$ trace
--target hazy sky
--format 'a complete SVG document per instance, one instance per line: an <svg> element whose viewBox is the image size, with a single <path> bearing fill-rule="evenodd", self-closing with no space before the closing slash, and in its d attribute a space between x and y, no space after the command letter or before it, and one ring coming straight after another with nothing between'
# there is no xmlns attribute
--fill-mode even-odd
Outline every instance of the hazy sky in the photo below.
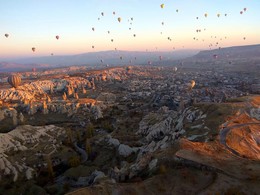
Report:
<svg viewBox="0 0 260 195"><path fill-rule="evenodd" d="M213 48L241 45L260 44L260 0L142 0L0 0L0 58L11 57L36 56L69 54L77 54L91 51L112 50L116 48L119 50L133 50L166 51L184 49L209 49L209 44ZM8 38L4 37L6 33L10 34ZM36 48L36 52L32 52L32 47ZM59 34L59 41L54 37ZM120 23L118 21L118 16L122 19ZM164 2L164 8L159 7ZM239 14L241 10L244 14ZM207 18L203 15L207 13ZM94 26L95 31L91 31ZM201 32L196 32L196 30L201 30ZM100 15L103 11L104 16ZM216 16L220 13L220 17ZM171 41L167 38L170 37Z"/></svg>

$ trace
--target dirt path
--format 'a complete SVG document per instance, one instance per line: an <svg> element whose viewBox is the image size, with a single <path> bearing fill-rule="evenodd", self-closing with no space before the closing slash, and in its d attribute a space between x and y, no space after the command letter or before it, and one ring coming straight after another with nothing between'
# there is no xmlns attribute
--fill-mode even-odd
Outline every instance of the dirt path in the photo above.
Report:
<svg viewBox="0 0 260 195"><path fill-rule="evenodd" d="M231 129L241 127L252 125L260 125L260 123L244 123L246 124L242 124L231 126L232 127L227 127L221 130L220 135L220 143L225 146L225 148L237 156L242 157L238 152L231 148L226 144L226 138Z"/></svg>
<svg viewBox="0 0 260 195"><path fill-rule="evenodd" d="M251 103L250 104L249 99L247 99L245 103L244 108L239 110L240 114L236 117L230 121L229 121L223 125L224 127L220 132L220 143L225 146L225 148L235 155L244 158L238 152L228 146L226 142L227 135L229 134L230 130L234 129L235 128L247 126L252 125L260 125L260 122L256 122L240 124L227 127L229 123L239 118L242 114L245 114L250 115L247 113L251 111L249 110L253 108L253 107Z"/></svg>

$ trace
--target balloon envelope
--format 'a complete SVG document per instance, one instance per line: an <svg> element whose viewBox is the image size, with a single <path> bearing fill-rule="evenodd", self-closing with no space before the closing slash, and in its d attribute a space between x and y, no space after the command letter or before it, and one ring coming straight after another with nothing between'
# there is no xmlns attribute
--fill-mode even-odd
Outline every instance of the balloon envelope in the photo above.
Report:
<svg viewBox="0 0 260 195"><path fill-rule="evenodd" d="M7 78L9 79L7 80L10 85L15 88L17 88L21 83L21 77L17 75L11 75Z"/></svg>
<svg viewBox="0 0 260 195"><path fill-rule="evenodd" d="M191 79L190 84L191 90L195 85L196 84L194 80L192 80Z"/></svg>

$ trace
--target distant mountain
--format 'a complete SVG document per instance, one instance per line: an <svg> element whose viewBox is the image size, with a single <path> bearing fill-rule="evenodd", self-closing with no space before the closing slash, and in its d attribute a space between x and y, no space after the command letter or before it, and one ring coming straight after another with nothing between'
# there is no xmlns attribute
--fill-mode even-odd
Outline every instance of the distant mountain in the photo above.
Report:
<svg viewBox="0 0 260 195"><path fill-rule="evenodd" d="M114 65L137 64L147 64L148 61L158 61L161 55L161 60L174 60L183 59L194 55L199 52L196 50L184 50L168 52L150 52L128 51L122 51L119 50L115 51L108 51L92 52L75 55L53 56L49 56L29 58L18 59L14 60L10 60L0 63L0 71L15 71L28 70L34 67L39 69L48 67L49 68L69 66L76 65L86 65L90 66L104 64Z"/></svg>
<svg viewBox="0 0 260 195"><path fill-rule="evenodd" d="M191 57L185 59L172 62L172 66L173 65L185 68L203 69L207 69L211 68L216 69L221 69L227 71L239 71L260 72L260 44L257 45L239 46L223 48L218 49L201 51L197 54Z"/></svg>
<svg viewBox="0 0 260 195"><path fill-rule="evenodd" d="M39 68L41 69L46 68L44 69L51 67L47 64L24 64L12 62L0 62L0 72L6 72L21 71L25 71L32 70L32 69L37 67L39 70Z"/></svg>
<svg viewBox="0 0 260 195"><path fill-rule="evenodd" d="M236 58L251 58L260 57L260 44L256 45L239 46L223 48L218 49L201 51L196 55L190 58L191 59L197 59L210 60L215 58L215 55L217 59Z"/></svg>

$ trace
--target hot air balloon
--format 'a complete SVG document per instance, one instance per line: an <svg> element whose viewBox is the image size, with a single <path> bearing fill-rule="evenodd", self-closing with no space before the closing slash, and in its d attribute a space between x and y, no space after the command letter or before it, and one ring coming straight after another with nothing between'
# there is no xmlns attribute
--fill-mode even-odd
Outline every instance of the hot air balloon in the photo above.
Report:
<svg viewBox="0 0 260 195"><path fill-rule="evenodd" d="M110 31L108 31L108 34L110 34Z"/></svg>
<svg viewBox="0 0 260 195"><path fill-rule="evenodd" d="M136 34L133 34L134 37L136 37Z"/></svg>
<svg viewBox="0 0 260 195"><path fill-rule="evenodd" d="M191 80L190 83L190 89L192 89L195 85L196 84L194 80Z"/></svg>
<svg viewBox="0 0 260 195"><path fill-rule="evenodd" d="M115 40L111 39L111 43L112 42Z"/></svg>
<svg viewBox="0 0 260 195"><path fill-rule="evenodd" d="M121 17L118 17L118 22L121 22Z"/></svg>
<svg viewBox="0 0 260 195"><path fill-rule="evenodd" d="M176 13L177 12L180 10L176 9Z"/></svg>
<svg viewBox="0 0 260 195"><path fill-rule="evenodd" d="M94 49L94 46L91 47Z"/></svg>
<svg viewBox="0 0 260 195"><path fill-rule="evenodd" d="M224 15L227 16L227 14Z"/></svg>
<svg viewBox="0 0 260 195"><path fill-rule="evenodd" d="M243 11L240 11L240 14L243 14Z"/></svg>
<svg viewBox="0 0 260 195"><path fill-rule="evenodd" d="M56 37L57 41L59 38L59 36L57 34Z"/></svg>
<svg viewBox="0 0 260 195"><path fill-rule="evenodd" d="M95 29L96 28L92 27L92 31L95 31Z"/></svg>
<svg viewBox="0 0 260 195"><path fill-rule="evenodd" d="M217 17L220 17L220 14L218 12Z"/></svg>
<svg viewBox="0 0 260 195"><path fill-rule="evenodd" d="M101 11L101 15L104 16L104 13L102 12Z"/></svg>
<svg viewBox="0 0 260 195"><path fill-rule="evenodd" d="M247 11L247 8L245 8L242 10Z"/></svg>
<svg viewBox="0 0 260 195"><path fill-rule="evenodd" d="M133 17L131 19L133 22Z"/></svg>
<svg viewBox="0 0 260 195"><path fill-rule="evenodd" d="M10 85L15 88L16 88L20 85L21 81L21 77L17 75L10 75L7 80Z"/></svg>
<svg viewBox="0 0 260 195"><path fill-rule="evenodd" d="M196 19L199 19L199 17L196 17Z"/></svg>
<svg viewBox="0 0 260 195"><path fill-rule="evenodd" d="M163 25L164 25L164 22L160 23Z"/></svg>
<svg viewBox="0 0 260 195"><path fill-rule="evenodd" d="M203 15L206 17L209 15L206 13Z"/></svg>
<svg viewBox="0 0 260 195"><path fill-rule="evenodd" d="M6 33L5 36L7 39L9 36L9 34Z"/></svg>
<svg viewBox="0 0 260 195"><path fill-rule="evenodd" d="M32 47L32 51L35 52L36 48L34 47Z"/></svg>
<svg viewBox="0 0 260 195"><path fill-rule="evenodd" d="M163 8L164 8L164 4L161 4L160 7Z"/></svg>
<svg viewBox="0 0 260 195"><path fill-rule="evenodd" d="M245 40L246 38L247 37L242 38Z"/></svg>
<svg viewBox="0 0 260 195"><path fill-rule="evenodd" d="M113 15L115 15L115 11L113 11Z"/></svg>
<svg viewBox="0 0 260 195"><path fill-rule="evenodd" d="M122 58L124 57L120 56L120 60L124 59Z"/></svg>

